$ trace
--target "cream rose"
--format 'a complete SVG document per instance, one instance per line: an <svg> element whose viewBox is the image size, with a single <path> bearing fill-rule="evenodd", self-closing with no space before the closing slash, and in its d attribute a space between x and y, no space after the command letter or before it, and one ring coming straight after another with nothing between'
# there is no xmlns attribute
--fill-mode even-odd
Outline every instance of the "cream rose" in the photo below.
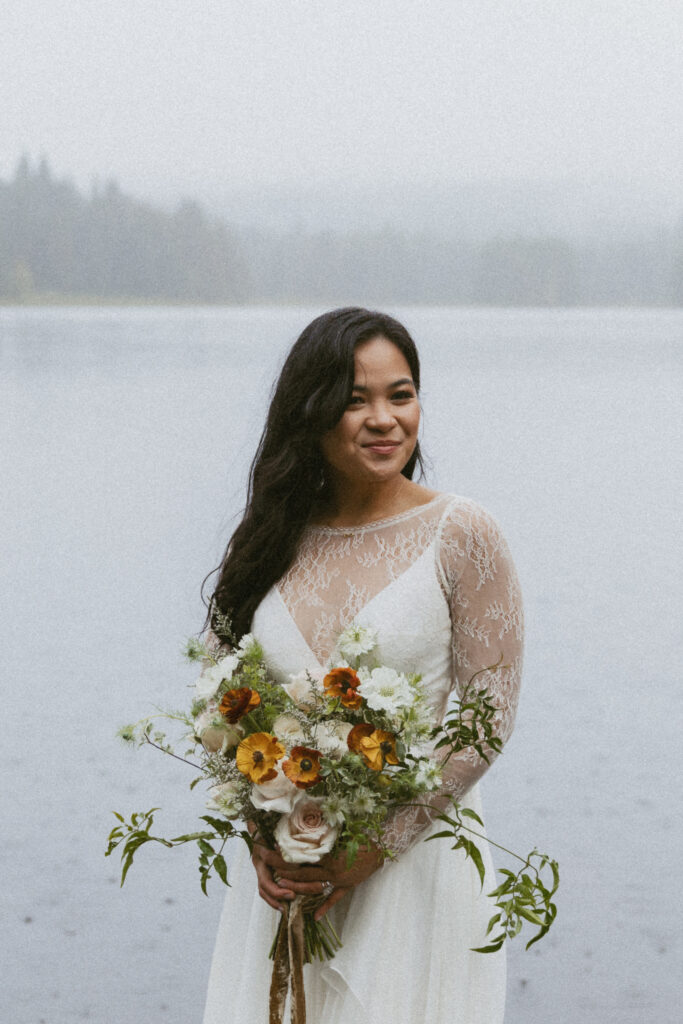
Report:
<svg viewBox="0 0 683 1024"><path fill-rule="evenodd" d="M283 814L289 814L300 791L283 772L281 762L278 762L275 767L277 777L260 785L254 784L251 791L251 801L255 808L260 810L277 812Z"/></svg>
<svg viewBox="0 0 683 1024"><path fill-rule="evenodd" d="M274 720L272 727L272 731L283 744L289 749L295 746L302 746L308 745L302 724L293 714L283 713Z"/></svg>
<svg viewBox="0 0 683 1024"><path fill-rule="evenodd" d="M326 819L322 809L323 800L301 793L296 800L290 814L281 816L274 833L283 859L292 863L317 863L334 847L339 827L331 825Z"/></svg>
<svg viewBox="0 0 683 1024"><path fill-rule="evenodd" d="M283 685L283 689L297 706L303 709L309 709L314 707L324 699L324 690L321 674L304 671L296 675L290 675L290 682Z"/></svg>
<svg viewBox="0 0 683 1024"><path fill-rule="evenodd" d="M218 713L214 710L208 710L199 715L194 724L194 731L207 753L223 753L236 746L243 736L243 731L240 726L229 723Z"/></svg>

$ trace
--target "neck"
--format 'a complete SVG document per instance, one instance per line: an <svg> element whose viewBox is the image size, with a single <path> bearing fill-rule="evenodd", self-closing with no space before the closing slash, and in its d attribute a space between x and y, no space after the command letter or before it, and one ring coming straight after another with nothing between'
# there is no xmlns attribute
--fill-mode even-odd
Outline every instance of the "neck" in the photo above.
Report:
<svg viewBox="0 0 683 1024"><path fill-rule="evenodd" d="M395 514L420 503L416 496L425 489L400 475L389 480L375 482L365 485L333 477L329 483L328 497L320 511L319 519L329 526L356 526Z"/></svg>

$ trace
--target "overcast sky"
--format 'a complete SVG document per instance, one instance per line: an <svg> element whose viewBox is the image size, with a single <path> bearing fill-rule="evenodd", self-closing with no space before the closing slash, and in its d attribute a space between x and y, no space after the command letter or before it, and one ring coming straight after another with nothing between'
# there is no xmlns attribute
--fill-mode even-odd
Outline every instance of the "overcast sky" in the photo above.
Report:
<svg viewBox="0 0 683 1024"><path fill-rule="evenodd" d="M93 175L115 175L126 189L158 198L295 184L307 187L320 182L388 187L455 182L547 179L588 184L625 183L670 199L682 194L683 0L449 0L237 0L26 0L5 0L0 11L0 74L2 81L0 176L10 175L21 152L46 152L55 170L87 185Z"/></svg>

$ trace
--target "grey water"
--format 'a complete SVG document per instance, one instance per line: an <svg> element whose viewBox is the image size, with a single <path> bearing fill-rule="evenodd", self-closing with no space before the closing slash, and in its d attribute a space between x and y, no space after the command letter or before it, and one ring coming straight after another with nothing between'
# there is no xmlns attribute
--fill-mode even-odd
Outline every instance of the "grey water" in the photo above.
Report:
<svg viewBox="0 0 683 1024"><path fill-rule="evenodd" d="M117 861L102 856L114 809L127 813L158 806L159 833L171 836L192 828L202 809L201 793L188 791L189 769L150 750L130 752L115 739L116 728L159 707L183 706L192 674L179 655L183 639L203 625L200 581L216 564L238 516L272 381L289 344L318 309L17 309L0 309L2 645L2 963L0 1018L18 1024L199 1023L223 889L217 881L201 895L193 852L145 848L121 891ZM510 542L525 594L527 637L524 688L515 734L483 785L489 835L523 853L535 846L559 859L562 879L556 923L547 938L526 953L519 938L510 950L507 1024L665 1024L679 1019L680 916L675 913L682 836L675 794L679 773L683 599L680 592L683 310L509 310L413 308L393 310L414 333L423 359L424 446L431 459L429 485L476 498L494 513ZM251 970L262 984L267 965L232 965L225 970Z"/></svg>

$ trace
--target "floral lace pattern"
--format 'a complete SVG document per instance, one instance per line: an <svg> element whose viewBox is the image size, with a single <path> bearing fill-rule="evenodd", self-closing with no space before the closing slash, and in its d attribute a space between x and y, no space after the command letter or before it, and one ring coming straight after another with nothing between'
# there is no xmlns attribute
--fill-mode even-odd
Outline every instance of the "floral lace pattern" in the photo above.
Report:
<svg viewBox="0 0 683 1024"><path fill-rule="evenodd" d="M396 579L433 543L438 520L435 510L443 503L441 497L416 509L376 524L346 529L321 527L312 527L306 531L295 561L277 586L291 615L316 657L324 663L333 652L337 637L375 596Z"/></svg>
<svg viewBox="0 0 683 1024"><path fill-rule="evenodd" d="M305 641L322 664L331 656L339 633L431 549L439 584L451 618L451 665L450 692L461 697L470 678L478 671L477 684L487 687L490 700L496 705L495 732L505 743L513 728L521 677L523 648L523 610L518 580L508 547L494 519L474 501L442 494L426 504L382 522L349 529L314 527L307 530L294 563L277 586L281 597ZM471 748L451 757L444 768L442 788L433 797L428 808L404 808L387 823L385 838L390 848L399 854L413 844L438 813L447 807L451 797L461 801L490 765Z"/></svg>

